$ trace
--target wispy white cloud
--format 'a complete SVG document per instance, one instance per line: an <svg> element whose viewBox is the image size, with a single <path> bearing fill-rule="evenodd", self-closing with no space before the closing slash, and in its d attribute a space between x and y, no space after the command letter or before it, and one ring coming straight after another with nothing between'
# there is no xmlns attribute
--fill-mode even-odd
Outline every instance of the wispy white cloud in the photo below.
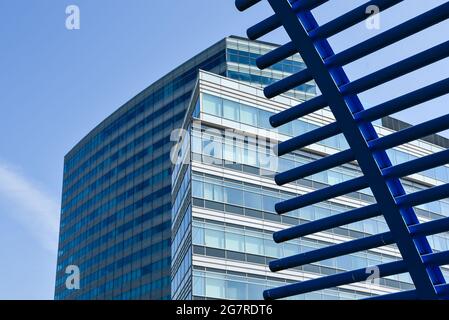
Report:
<svg viewBox="0 0 449 320"><path fill-rule="evenodd" d="M44 248L56 254L58 238L59 218L59 204L57 200L45 193L39 185L21 173L20 169L12 166L0 161L0 199L2 207L8 211L1 214L7 214L28 229Z"/></svg>

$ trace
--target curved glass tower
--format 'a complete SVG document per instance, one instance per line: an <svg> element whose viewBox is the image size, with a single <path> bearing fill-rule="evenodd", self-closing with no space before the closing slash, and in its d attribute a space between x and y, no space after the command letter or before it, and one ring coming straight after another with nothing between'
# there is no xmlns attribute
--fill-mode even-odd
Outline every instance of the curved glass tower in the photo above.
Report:
<svg viewBox="0 0 449 320"><path fill-rule="evenodd" d="M139 94L106 119L77 144L65 157L59 245L55 295L55 299L171 299L171 188L170 135L173 129L181 127L200 69L258 86L263 86L296 72L304 67L299 56L295 56L262 72L255 67L255 58L273 49L273 45L261 42L254 42L236 37L229 37L212 46L174 70ZM69 276L66 272L68 266L77 266L80 271L80 289L68 289L66 283ZM288 93L298 99L303 100L315 94L314 84L307 84Z"/></svg>

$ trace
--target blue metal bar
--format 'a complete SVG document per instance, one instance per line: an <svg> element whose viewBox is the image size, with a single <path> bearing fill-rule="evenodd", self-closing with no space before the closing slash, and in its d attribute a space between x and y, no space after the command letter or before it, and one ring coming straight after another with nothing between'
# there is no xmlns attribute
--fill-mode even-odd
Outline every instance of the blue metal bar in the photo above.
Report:
<svg viewBox="0 0 449 320"><path fill-rule="evenodd" d="M449 293L449 284L440 284L442 285L438 285L435 287L438 295L443 299L448 299Z"/></svg>
<svg viewBox="0 0 449 320"><path fill-rule="evenodd" d="M320 28L309 11L305 10L296 15L289 2L280 0L268 0L292 40L292 43L300 53L328 103L360 166L384 215L392 234L397 241L398 247L409 267L410 274L417 288L416 292L401 294L423 298L434 298L436 294L435 286L443 288L444 278L438 267L422 264L421 255L431 256L432 251L425 237L418 235L413 240L408 231L407 225L416 225L418 220L412 208L403 205L431 200L435 196L428 192L406 195L398 178L392 176L388 182L382 181L383 176L380 168L387 168L392 165L384 150L378 146L400 140L404 141L407 129L387 137L379 139L373 127L368 123L361 123L353 115L363 111L363 107L355 94L366 90L424 66L443 58L445 49L444 44L372 74L350 84L343 70L336 65L329 65L338 58L346 59L363 56L397 41L409 36L408 32L414 33L446 19L445 5L436 8L418 17L420 21L410 20L382 34L385 41L373 41L376 37L362 43L358 52L350 52L351 48L336 56L326 40L314 42L319 37L323 38L331 34L330 27L334 23L335 34L341 31L345 23L349 24L356 14L354 10L330 23L319 32ZM278 205L309 205L314 201L325 199L324 191L331 191L335 193L339 190L352 187L354 181L316 191L304 196L286 201ZM396 109L417 102L421 99L412 95L417 93L413 92L397 99L404 105L391 107ZM420 130L419 134L429 133L429 124L441 124L437 121L414 126ZM292 83L293 77L280 84L272 94L280 94L279 88L287 89ZM432 188L433 194L436 191L449 192L444 186ZM396 166L397 173L404 173L410 171L404 167L400 170ZM416 165L424 168L430 164L417 162ZM402 202L402 206L396 207L395 201ZM385 1L386 6L393 3ZM326 70L328 66L332 66L331 70ZM293 5L304 2L296 1ZM347 99L340 93L347 94ZM436 120L446 120L442 117ZM344 53L349 53L345 58ZM376 151L375 155L370 151ZM418 200L417 195L422 199ZM308 170L312 170L312 165Z"/></svg>
<svg viewBox="0 0 449 320"><path fill-rule="evenodd" d="M269 263L270 270L274 272L296 267L308 264L349 254L360 251L367 250L393 244L394 240L390 231L383 233L363 238L361 238L338 244L318 249L292 256L272 261Z"/></svg>
<svg viewBox="0 0 449 320"><path fill-rule="evenodd" d="M335 55L329 57L324 61L327 67L343 66L370 54L403 39L428 28L449 18L449 3L445 3L427 12L405 22L397 26L378 35L358 44Z"/></svg>
<svg viewBox="0 0 449 320"><path fill-rule="evenodd" d="M396 201L399 206L403 207L408 206L406 207L411 207L443 199L449 196L449 184L442 185L433 187L420 191L405 195L400 196L396 198Z"/></svg>
<svg viewBox="0 0 449 320"><path fill-rule="evenodd" d="M368 142L369 146L372 151L385 150L413 141L444 130L449 129L449 114L448 114L426 122L416 125L377 139Z"/></svg>
<svg viewBox="0 0 449 320"><path fill-rule="evenodd" d="M251 27L247 30L247 34L248 38L252 40L256 40L261 37L273 31L282 26L281 22L279 20L276 15L274 15ZM295 12L299 12L306 9L310 10L323 4L329 0L306 0L304 1L300 1L293 4L292 8Z"/></svg>
<svg viewBox="0 0 449 320"><path fill-rule="evenodd" d="M422 256L423 262L424 263L430 265L445 265L449 263L449 251L445 251L441 252L424 255Z"/></svg>
<svg viewBox="0 0 449 320"><path fill-rule="evenodd" d="M449 263L449 251L427 254L422 256L422 260L424 264L429 265L438 266L445 265ZM411 299L417 299L418 297L416 290L403 291L405 292L384 295L370 298L370 299L381 300L388 300ZM449 284L440 284L435 286L436 291L438 295L449 295ZM426 233L423 234L429 235L430 234L435 234L432 232ZM430 222L433 224L435 221ZM385 275L381 275L384 277Z"/></svg>
<svg viewBox="0 0 449 320"><path fill-rule="evenodd" d="M256 40L261 37L275 30L281 26L281 24L279 20L276 15L273 15L266 19L249 28L247 31L247 37L252 40Z"/></svg>
<svg viewBox="0 0 449 320"><path fill-rule="evenodd" d="M264 292L264 299L277 299L318 290L345 285L366 280L369 275L366 268L362 268L360 269L346 272L335 275L329 276L289 285L274 289L271 289ZM406 261L402 260L377 266L379 269L380 277L384 277L397 274L403 273L407 271L407 266ZM442 265L449 263L449 252L443 252L423 256L423 262L427 264ZM420 233L420 235L425 235L434 234L434 231L427 230L426 232ZM438 228L436 222L438 221L433 221L422 225L431 224ZM449 218L446 218L447 222L445 231L449 226ZM315 234L315 231L310 232ZM394 298L397 299L398 295ZM291 239L285 239L286 241Z"/></svg>
<svg viewBox="0 0 449 320"><path fill-rule="evenodd" d="M275 180L276 184L283 185L312 175L344 164L349 162L355 160L355 156L352 150L350 149L331 155L322 158L312 162L276 175Z"/></svg>
<svg viewBox="0 0 449 320"><path fill-rule="evenodd" d="M312 10L321 5L329 1L330 0L298 0L300 1L295 1L292 5L292 9L295 13L299 13L300 11L307 10Z"/></svg>
<svg viewBox="0 0 449 320"><path fill-rule="evenodd" d="M292 121L319 110L327 106L327 102L323 96L318 96L309 100L298 105L283 111L270 117L270 124L275 128Z"/></svg>
<svg viewBox="0 0 449 320"><path fill-rule="evenodd" d="M276 243L279 243L291 240L297 238L320 232L341 226L371 218L382 215L376 203L368 206L355 209L343 213L337 214L324 218L299 225L283 230L274 233L273 238Z"/></svg>
<svg viewBox="0 0 449 320"><path fill-rule="evenodd" d="M280 143L278 146L277 153L279 157L288 153L305 147L336 135L341 132L339 126L335 123L331 123L308 132L304 134Z"/></svg>
<svg viewBox="0 0 449 320"><path fill-rule="evenodd" d="M287 200L276 204L275 209L278 214L281 214L298 209L311 205L324 201L366 188L368 185L368 180L363 176L321 189L308 193L304 195Z"/></svg>
<svg viewBox="0 0 449 320"><path fill-rule="evenodd" d="M267 98L272 98L276 96L284 93L292 89L312 80L313 79L310 73L306 68L297 73L291 75L268 86L264 87L264 93Z"/></svg>
<svg viewBox="0 0 449 320"><path fill-rule="evenodd" d="M425 236L432 235L444 232L447 232L449 229L449 217L445 217L447 218L442 218L423 223L416 224L416 225L409 226L410 234L413 236Z"/></svg>
<svg viewBox="0 0 449 320"><path fill-rule="evenodd" d="M349 83L341 87L340 90L344 95L356 94L360 93L380 85L431 64L449 56L449 41L448 41L424 51L413 56L391 65L357 80Z"/></svg>
<svg viewBox="0 0 449 320"><path fill-rule="evenodd" d="M404 0L372 0L362 5L325 24L321 26L316 29L310 31L309 35L313 40L319 39L328 38L336 34L353 26L362 21L366 20L367 17L366 10L369 6L375 6L379 8L379 11L383 11L403 1Z"/></svg>
<svg viewBox="0 0 449 320"><path fill-rule="evenodd" d="M288 285L277 288L264 291L264 298L268 300L285 298L286 297L297 295L319 290L346 285L367 280L370 275L367 271L367 268L361 268L356 270L341 273L337 274ZM407 265L403 260L388 263L376 266L379 270L380 276L383 277L399 274L407 271Z"/></svg>
<svg viewBox="0 0 449 320"><path fill-rule="evenodd" d="M402 177L421 172L426 170L444 165L449 163L449 149L442 151L410 161L397 165L383 169L382 172L383 176L387 178L397 177Z"/></svg>
<svg viewBox="0 0 449 320"><path fill-rule="evenodd" d="M235 5L239 11L244 11L247 9L260 2L262 0L236 0L235 3Z"/></svg>
<svg viewBox="0 0 449 320"><path fill-rule="evenodd" d="M442 96L449 93L449 78L447 78L425 87L378 105L354 114L354 118L359 122L366 121L373 121L420 104Z"/></svg>
<svg viewBox="0 0 449 320"><path fill-rule="evenodd" d="M310 39L306 30L316 29L318 25L310 12L303 12L297 15L292 11L288 2L277 0L268 0L275 13L279 16L287 33L298 50L329 105L349 144L356 154L356 158L364 174L370 182L371 189L390 229L393 234L402 256L408 263L409 271L415 285L418 289L421 298L433 299L436 295L434 284L445 283L443 275L438 268L428 268L422 264L421 253L428 253L432 252L429 244L425 238L413 240L409 234L407 224L413 224L419 222L412 208L399 209L392 194L399 195L405 194L405 191L399 180L390 181L387 186L379 168L391 166L391 162L384 151L377 153L375 159L367 146L366 139L377 139L377 135L372 125L368 123L358 127L352 115L364 109L357 96L352 96L346 99L342 96L337 85L343 85L349 81L343 69L338 67L329 70L329 59L335 55L328 42L324 40L317 42ZM363 44L355 51L350 50L350 55L340 55L343 60L348 61L371 50L376 50L389 42L393 43L397 39L401 39L407 32L402 25L399 29L395 29L395 33L386 34L387 40L380 37L373 41ZM427 25L435 23L439 18L428 17L429 13L419 19L425 20ZM440 6L437 10L429 14L441 17L441 10L446 8ZM416 26L405 24L406 27L416 32ZM423 27L422 20L414 21L418 27ZM323 60L327 61L326 65Z"/></svg>
<svg viewBox="0 0 449 320"><path fill-rule="evenodd" d="M371 5L377 5L381 12L404 0L372 0L367 3L328 23L310 32L310 37L315 39L329 37L358 23L366 19L366 8ZM262 70L271 66L276 63L281 61L297 53L294 43L290 42L283 46L282 46L263 56L258 58L256 62L258 67ZM281 26L281 21L274 15L247 30L248 38L254 40L276 29ZM299 12L301 10L294 10L295 12ZM324 3L328 1L320 1ZM302 7L303 11L306 8Z"/></svg>
<svg viewBox="0 0 449 320"><path fill-rule="evenodd" d="M258 68L262 70L268 68L277 63L288 58L289 57L297 53L298 53L296 46L291 42L288 43L277 48L256 59L256 64Z"/></svg>

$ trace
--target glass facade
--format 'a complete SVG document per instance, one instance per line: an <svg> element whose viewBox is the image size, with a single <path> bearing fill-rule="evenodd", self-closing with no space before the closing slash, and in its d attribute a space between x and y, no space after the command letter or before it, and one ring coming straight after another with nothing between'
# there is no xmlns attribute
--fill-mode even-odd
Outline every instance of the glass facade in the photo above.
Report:
<svg viewBox="0 0 449 320"><path fill-rule="evenodd" d="M227 77L260 87L264 87L299 71L305 69L305 65L299 55L295 55L264 70L259 70L256 65L256 59L272 50L272 46L258 42L244 41L237 41L228 43L226 52L227 54L228 68L226 73ZM288 95L300 100L306 100L316 95L316 87L312 81L288 92Z"/></svg>
<svg viewBox="0 0 449 320"><path fill-rule="evenodd" d="M287 105L295 105L314 96L317 91L313 83L305 84L270 102L264 99L260 88L305 68L298 54L261 72L255 65L255 58L273 49L275 45L229 36L188 61L146 89L110 116L78 143L65 157L55 299L198 299L215 298L238 299L259 299L263 289L305 279L320 274L330 274L358 266L399 259L394 247L380 252L365 252L345 258L304 266L294 276L276 275L268 271L266 265L270 260L326 245L331 239L356 238L387 230L382 217L332 230L321 239L303 239L280 245L273 244L271 233L276 230L347 210L363 203L374 202L369 189L350 194L344 201L328 202L279 216L274 213L274 203L308 190L321 188L361 175L356 162L290 184L288 188L277 187L273 182L273 173L284 171L348 147L342 135L330 138L310 150L301 150L282 157L273 166L267 158L276 142L317 128L328 115L324 109L310 118L299 120L273 131L267 119ZM406 275L383 279L376 289L338 288L295 298L358 298L380 292L411 288L410 280ZM449 180L449 168L444 166L403 180L408 191L423 188L423 183L434 184ZM447 215L449 202L440 201L416 208L420 218L427 220ZM169 158L174 144L170 133L183 126L188 132L181 145L183 162L173 165ZM66 289L66 268L72 264L80 268L80 290ZM399 163L420 155L405 149L389 150L393 162ZM447 249L449 245L446 234L428 238L436 250ZM421 140L416 147L424 153L439 151L438 146ZM264 149L253 142L253 136L271 137ZM226 129L233 129L233 137L226 136ZM202 120L198 127L192 119Z"/></svg>
<svg viewBox="0 0 449 320"><path fill-rule="evenodd" d="M171 249L171 189L170 135L173 129L180 127L185 116L200 69L224 76L239 78L243 74L250 75L247 81L260 86L276 78L281 78L303 67L298 56L290 58L285 64L275 66L262 74L254 65L254 56L273 49L273 45L251 41L235 37L229 37L219 42L182 65L143 91L105 120L74 147L65 157L59 245L55 292L55 299L171 299L171 266L172 260ZM80 267L80 290L68 290L65 283L67 278L66 268L72 265ZM307 95L298 91L291 92L305 99Z"/></svg>
<svg viewBox="0 0 449 320"><path fill-rule="evenodd" d="M59 245L55 299L170 299L170 253L171 197L171 187L170 183L171 169L169 159L171 131L182 123L199 69L226 74L226 41L222 41L178 68L141 93L103 122L76 146L65 158ZM68 265L75 265L80 268L81 290L67 290L65 286L65 270Z"/></svg>
<svg viewBox="0 0 449 320"><path fill-rule="evenodd" d="M191 104L189 111L193 116L185 119L183 126L188 134L184 137L178 162L173 173L172 241L172 299L261 299L265 289L354 269L363 268L402 259L396 247L392 245L302 266L286 272L272 273L267 266L270 261L342 242L388 231L384 217L377 217L280 244L273 243L272 232L374 203L371 191L367 189L281 215L275 214L274 205L278 202L362 175L357 163L350 163L280 187L273 182L273 175L310 162L315 159L349 148L344 138L340 135L276 159L272 149L277 143L331 122L332 114L325 110L300 119L274 131L267 121L271 115L298 103L291 94L271 101L264 99L261 91L250 85L202 72L197 87L197 102ZM372 283L359 283L294 297L291 299L358 299L374 295L413 289L413 284L407 273L379 279ZM404 187L410 192L446 182L449 167L445 166L403 179ZM388 151L394 164L444 149L425 140ZM426 221L447 216L449 200L444 200L414 208L420 220ZM434 251L447 250L449 243L449 233L428 237ZM379 135L387 135L394 131L376 124ZM266 159L268 154L276 161L275 165ZM449 268L443 268L444 276L449 276ZM265 139L268 143L261 145L261 139Z"/></svg>

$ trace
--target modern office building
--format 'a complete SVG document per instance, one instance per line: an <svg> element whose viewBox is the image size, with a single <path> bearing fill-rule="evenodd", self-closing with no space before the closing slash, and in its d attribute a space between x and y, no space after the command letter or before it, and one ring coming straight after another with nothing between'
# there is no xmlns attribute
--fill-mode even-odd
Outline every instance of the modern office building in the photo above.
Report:
<svg viewBox="0 0 449 320"><path fill-rule="evenodd" d="M200 69L255 85L260 87L274 82L300 70L304 67L299 56L295 56L262 72L255 65L255 58L273 49L273 45L261 42L253 42L237 37L229 37L219 42L180 66L133 98L94 129L65 156L60 233L55 292L55 299L169 299L171 295L171 255L170 251L171 235L171 164L169 155L172 144L170 140L171 132L182 125ZM80 268L80 290L70 290L66 289L67 267L73 265ZM315 85L307 84L288 93L298 99L306 99L315 93Z"/></svg>
<svg viewBox="0 0 449 320"><path fill-rule="evenodd" d="M276 273L270 272L267 265L272 260L387 231L387 225L382 216L280 244L273 243L272 232L374 203L374 199L369 188L279 216L274 211L275 203L363 175L355 162L280 187L273 182L273 174L291 169L348 148L345 138L341 135L278 158L274 155L273 148L277 143L335 121L331 112L325 109L307 116L274 131L268 122L269 116L301 103L296 98L286 95L270 100L265 99L261 88L207 72L201 72L183 126L173 159L176 164L172 176L173 207L172 212L172 299L261 299L263 290L354 269L364 268L401 259L397 246L390 245L324 261ZM367 269L367 276L374 275L368 281L293 297L295 299L356 299L414 288L408 273L375 280L375 269ZM439 136L431 136L420 141L410 143L388 151L392 161L396 164L449 148L449 140ZM407 177L402 181L408 193L447 182L449 177L449 168L444 166ZM448 216L449 204L447 199L414 208L421 222ZM381 137L408 126L404 123L393 118L386 118L374 124ZM438 251L448 250L449 236L445 233L428 238L433 250ZM443 273L447 278L449 268L443 267Z"/></svg>
<svg viewBox="0 0 449 320"><path fill-rule="evenodd" d="M276 274L268 271L267 262L272 259L383 231L386 227L385 222L379 218L280 245L272 243L272 231L373 202L372 194L367 190L282 216L274 215L274 202L361 175L355 163L281 187L274 185L272 174L348 147L343 138L339 136L276 160L272 153L272 144L332 121L331 112L323 110L273 132L267 118L272 114L308 99L316 94L314 83L301 86L276 99L268 100L264 98L261 88L305 68L299 56L294 56L261 72L254 63L257 57L273 49L275 45L229 36L188 61L143 91L105 120L77 144L65 157L55 299L152 299L225 298L260 299L265 288L353 268L398 259L399 253L393 245ZM305 298L351 298L411 288L410 279L404 275L381 280L378 284L359 284L305 296ZM392 159L397 163L449 147L448 140L433 135L428 139L403 146L390 152ZM449 179L448 167L441 167L403 180L409 191L440 183ZM416 209L423 222L447 214L449 202L441 201ZM80 290L66 289L66 268L72 264L80 268ZM402 128L406 124L387 117L376 127L381 136ZM449 237L444 234L428 238L436 250L447 250ZM171 141L173 129L189 129L178 144ZM174 150L172 157L184 162L172 164L170 154Z"/></svg>

